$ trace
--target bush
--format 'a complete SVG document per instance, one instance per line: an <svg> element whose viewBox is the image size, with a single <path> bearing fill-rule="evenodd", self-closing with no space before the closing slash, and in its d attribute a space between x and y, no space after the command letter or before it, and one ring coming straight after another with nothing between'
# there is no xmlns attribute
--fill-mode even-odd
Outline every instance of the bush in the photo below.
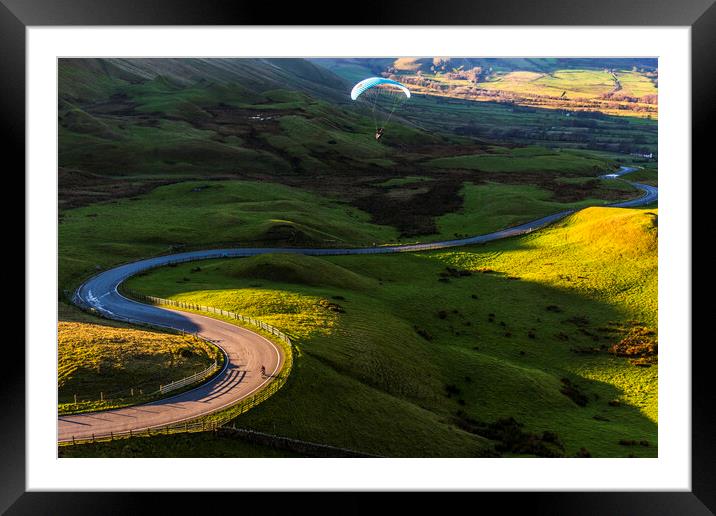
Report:
<svg viewBox="0 0 716 516"><path fill-rule="evenodd" d="M627 335L617 343L611 346L608 351L615 356L642 359L631 362L637 365L649 364L656 361L658 353L658 344L655 332L644 327L636 327L630 329Z"/></svg>
<svg viewBox="0 0 716 516"><path fill-rule="evenodd" d="M432 341L433 337L428 330L424 329L417 326L414 326L416 333L426 340L428 341Z"/></svg>
<svg viewBox="0 0 716 516"><path fill-rule="evenodd" d="M445 386L446 394L448 398L452 397L452 395L457 395L461 393L461 390L456 385L452 384L449 384Z"/></svg>
<svg viewBox="0 0 716 516"><path fill-rule="evenodd" d="M577 386L571 382L568 378L562 378L561 380L562 386L560 390L561 393L570 398L573 402L579 406L584 407L588 404L588 398L586 394Z"/></svg>
<svg viewBox="0 0 716 516"><path fill-rule="evenodd" d="M585 326L589 325L590 322L587 316L574 316L570 318L566 320L566 321L576 325L579 326Z"/></svg>
<svg viewBox="0 0 716 516"><path fill-rule="evenodd" d="M583 447L577 452L576 457L581 458L590 458L591 456L590 452L585 448Z"/></svg>

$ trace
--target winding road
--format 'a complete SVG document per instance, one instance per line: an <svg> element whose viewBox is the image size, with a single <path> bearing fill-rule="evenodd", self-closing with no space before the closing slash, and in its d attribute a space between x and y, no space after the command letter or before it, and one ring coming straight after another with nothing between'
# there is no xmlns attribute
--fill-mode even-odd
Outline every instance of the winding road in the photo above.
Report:
<svg viewBox="0 0 716 516"><path fill-rule="evenodd" d="M217 344L225 353L228 359L223 370L210 381L194 389L156 402L118 409L58 417L58 441L67 441L130 431L140 431L186 421L215 412L235 403L259 390L270 382L283 365L284 357L280 348L257 333L211 317L138 303L121 295L117 287L129 277L152 268L180 262L229 257L244 257L270 253L290 253L310 255L379 254L422 251L477 244L529 233L570 215L577 210L566 210L524 224L487 234L468 238L421 244L340 249L296 248L239 248L204 250L155 257L119 266L96 275L85 282L75 291L74 302L78 305L94 309L112 319L177 329L196 334ZM658 188L640 183L630 183L645 194L637 199L607 205L613 207L635 207L655 203L658 198ZM607 175L615 179L637 169L623 166L618 173ZM261 366L266 368L267 378L259 373Z"/></svg>

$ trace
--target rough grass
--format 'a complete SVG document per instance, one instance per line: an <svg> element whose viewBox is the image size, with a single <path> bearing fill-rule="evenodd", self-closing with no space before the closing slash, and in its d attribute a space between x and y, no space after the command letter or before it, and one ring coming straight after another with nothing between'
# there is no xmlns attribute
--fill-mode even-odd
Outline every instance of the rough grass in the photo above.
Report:
<svg viewBox="0 0 716 516"><path fill-rule="evenodd" d="M130 281L128 287L152 294L209 304L264 319L297 339L298 354L289 383L269 401L239 418L238 425L377 454L393 456L476 456L492 453L491 441L470 432L468 421L490 422L513 416L529 433L557 432L569 457L586 448L592 456L655 456L657 448L657 366L637 367L605 350L622 339L634 325L656 330L656 232L651 211L593 208L578 213L561 224L529 236L472 248L418 254L385 256L345 256L306 259L321 275L340 266L373 284L368 291L340 281L300 283L303 257L263 256L266 264L276 263L257 278L248 259L202 262L200 272L190 273L191 264L158 270ZM621 439L649 440L651 446L626 449L618 444ZM582 407L564 393L565 381L588 402Z"/></svg>
<svg viewBox="0 0 716 516"><path fill-rule="evenodd" d="M627 180L648 184L654 186L658 186L658 171L656 167L649 167L643 169L632 172L625 176Z"/></svg>
<svg viewBox="0 0 716 516"><path fill-rule="evenodd" d="M181 457L202 458L243 457L247 458L270 457L298 457L302 455L286 450L278 450L271 447L246 442L236 438L218 436L212 433L173 434L168 436L160 435L136 437L129 439L120 439L110 442L103 442L73 446L65 445L57 447L59 458L86 457L108 458L113 457L127 458L138 457Z"/></svg>
<svg viewBox="0 0 716 516"><path fill-rule="evenodd" d="M595 197L575 202L557 202L550 191L531 185L509 185L497 183L476 184L466 183L461 192L464 200L462 209L438 218L437 225L441 235L458 235L465 236L482 234L534 220L547 215L571 208L577 209L592 205L606 204L611 201L599 199L600 189L613 189L635 192L632 187L625 183L603 181L599 189L594 192ZM564 184L578 184L584 182L584 178L564 179Z"/></svg>
<svg viewBox="0 0 716 516"><path fill-rule="evenodd" d="M116 398L131 398L131 388L138 399L141 394L147 395L159 389L160 385L189 376L204 369L220 356L217 348L195 337L160 332L131 329L84 322L59 321L58 326L58 400L61 407L74 404L74 394L80 402L98 402L102 392L106 401Z"/></svg>
<svg viewBox="0 0 716 516"><path fill-rule="evenodd" d="M448 169L462 169L489 172L536 172L557 173L573 175L593 175L610 170L611 166L606 161L567 153L558 152L544 148L531 148L526 149L504 150L494 154L484 154L448 157L431 160L429 164L434 167Z"/></svg>
<svg viewBox="0 0 716 516"><path fill-rule="evenodd" d="M313 246L364 245L396 239L396 232L393 228L370 224L368 215L337 201L326 199L299 189L268 183L235 181L207 182L190 181L161 187L141 196L66 211L59 226L60 288L71 288L83 277L95 272L97 266L103 267L146 256L194 247L263 245L270 246Z"/></svg>

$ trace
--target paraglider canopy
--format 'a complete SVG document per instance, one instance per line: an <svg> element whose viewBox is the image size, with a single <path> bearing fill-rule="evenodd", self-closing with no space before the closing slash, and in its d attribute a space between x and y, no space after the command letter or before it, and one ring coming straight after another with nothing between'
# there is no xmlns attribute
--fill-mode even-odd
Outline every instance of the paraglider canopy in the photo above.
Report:
<svg viewBox="0 0 716 516"><path fill-rule="evenodd" d="M404 93L407 98L410 98L410 92L408 88L399 82L389 79L378 77L371 77L361 81L354 86L351 92L351 99L355 101L358 97L369 89L381 86L381 85L396 88Z"/></svg>
<svg viewBox="0 0 716 516"><path fill-rule="evenodd" d="M404 85L394 80L380 77L370 77L359 82L352 88L351 99L364 108L372 116L376 130L376 140L379 141L385 128L396 109L411 97L409 89Z"/></svg>

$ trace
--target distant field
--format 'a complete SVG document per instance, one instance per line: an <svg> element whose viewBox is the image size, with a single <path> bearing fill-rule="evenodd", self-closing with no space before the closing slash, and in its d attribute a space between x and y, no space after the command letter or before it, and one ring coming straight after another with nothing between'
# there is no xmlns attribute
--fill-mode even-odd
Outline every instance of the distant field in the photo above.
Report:
<svg viewBox="0 0 716 516"><path fill-rule="evenodd" d="M595 150L623 154L634 152L657 152L657 121L646 118L612 116L597 112L568 113L558 109L543 109L494 101L477 102L463 99L421 95L415 95L402 111L401 116L417 126L427 130L454 132L467 138L476 138L487 142L498 143L511 142L528 145Z"/></svg>
<svg viewBox="0 0 716 516"><path fill-rule="evenodd" d="M288 384L271 400L239 418L239 425L374 453L396 456L473 456L488 453L490 441L480 436L480 424L511 416L525 425L522 431L539 435L548 430L557 433L568 457L585 447L592 456L656 456L657 367L647 355L642 368L608 352L609 347L637 334L648 340L656 328L656 211L589 208L546 230L523 237L476 247L410 255L318 258L276 255L201 263L201 272L188 273L192 264L159 270L129 281L128 287L160 296L200 302L262 318L297 339L299 354ZM647 441L649 445L623 446L619 440Z"/></svg>
<svg viewBox="0 0 716 516"><path fill-rule="evenodd" d="M405 82L418 94L467 99L480 102L497 100L527 106L576 112L589 111L618 116L658 118L658 88L652 78L638 71L593 69L564 69L545 72L525 70L515 70L507 72L493 72L474 80L459 73L447 71L416 75L410 71L403 71L397 78Z"/></svg>
<svg viewBox="0 0 716 516"><path fill-rule="evenodd" d="M655 95L659 92L653 82L642 74L628 71L617 71L613 76L611 72L600 70L560 70L550 73L524 72L513 72L496 76L494 80L480 83L480 87L526 94L560 97L564 91L566 97L576 97L595 98L613 91L616 84L614 75L621 85L621 93L632 96L639 97L646 95Z"/></svg>

